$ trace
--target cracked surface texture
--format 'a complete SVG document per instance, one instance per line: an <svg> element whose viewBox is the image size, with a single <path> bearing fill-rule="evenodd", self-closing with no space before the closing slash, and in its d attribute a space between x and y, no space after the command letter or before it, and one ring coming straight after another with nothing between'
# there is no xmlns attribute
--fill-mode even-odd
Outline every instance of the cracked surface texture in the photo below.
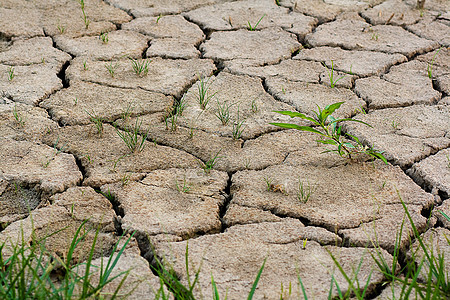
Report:
<svg viewBox="0 0 450 300"><path fill-rule="evenodd" d="M91 250L94 267L118 255L114 243L124 244L119 235L133 236L118 260L114 276L133 268L123 282L114 279L100 294L108 298L118 287L122 287L120 296L132 299L157 298L160 292L170 293L170 288L161 283L161 267L167 268L186 286L192 283L199 268L198 283L193 290L194 299L212 299L214 283L223 299L245 299L263 263L264 267L253 299L303 299L299 278L309 299L338 297L337 285L344 294L352 288L338 267L367 286L366 297L373 299L399 298L402 289L381 272L373 258L382 258L392 265L399 249L402 269L408 261L419 264L425 254L417 239L418 235L434 254L443 253L448 278L450 211L450 20L448 1L427 0L422 11L414 0L172 0L87 0L83 2L64 0L5 0L0 3L0 242L7 257L13 244L30 245L38 238L46 239L47 252L64 259L79 225L89 230L74 252L74 262L83 263ZM345 102L332 116L365 122L342 122L342 132L383 153L388 164L362 155L347 159L329 151L333 147L311 133L277 127L268 123L292 123L298 126L310 126L312 121L281 115L276 111L294 111L311 116L317 109L338 102ZM98 283L101 276L93 268L91 280ZM420 280L427 278L428 266L418 274ZM405 206L414 225L406 217ZM83 276L85 266L76 271Z"/></svg>

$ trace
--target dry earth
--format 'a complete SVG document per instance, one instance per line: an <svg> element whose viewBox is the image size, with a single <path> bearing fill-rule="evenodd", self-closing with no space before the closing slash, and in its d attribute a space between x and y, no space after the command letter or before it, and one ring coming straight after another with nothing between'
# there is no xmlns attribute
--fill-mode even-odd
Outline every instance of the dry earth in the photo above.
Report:
<svg viewBox="0 0 450 300"><path fill-rule="evenodd" d="M133 299L151 299L160 282L150 267L159 258L172 267L183 283L187 283L185 253L188 246L190 270L201 268L196 296L212 300L211 274L222 295L228 294L228 299L245 299L260 266L267 259L254 299L287 299L290 286L293 300L304 297L297 284L300 275L310 299L326 299L332 275L345 292L349 286L330 258L332 253L350 274L362 260L358 279L369 282L369 297L389 300L395 287L382 285L384 279L369 254L378 245L385 260L391 261L397 233L404 219L403 199L425 241L437 242L449 261L450 250L444 239L450 235L450 224L438 211L450 214L450 4L448 0L427 0L423 10L416 9L414 0L280 0L278 6L274 0L85 0L86 25L78 0L3 0L0 5L0 240L7 243L24 242L64 229L47 240L47 248L63 257L77 228L87 218L89 227L100 229L94 263L109 255L121 232L135 232L136 238L121 257L117 272L133 268L123 291ZM324 150L310 134L274 127L268 123L290 121L273 110L296 110L303 113L340 101L345 101L336 116L363 120L374 127L351 122L344 130L382 151L390 163L348 161ZM120 137L133 127L145 141L137 151L131 151ZM411 226L407 221L399 241L403 253L416 249ZM82 262L95 234L91 232L75 253L75 259ZM300 181L315 190L305 204L297 197ZM207 89L206 104L198 103L201 84ZM133 63L144 63L147 69L140 74L133 71ZM177 117L165 118L181 104L185 109ZM329 78L333 67L334 80L341 78L332 88ZM218 117L221 111L230 114L222 120ZM114 291L114 282L107 288Z"/></svg>

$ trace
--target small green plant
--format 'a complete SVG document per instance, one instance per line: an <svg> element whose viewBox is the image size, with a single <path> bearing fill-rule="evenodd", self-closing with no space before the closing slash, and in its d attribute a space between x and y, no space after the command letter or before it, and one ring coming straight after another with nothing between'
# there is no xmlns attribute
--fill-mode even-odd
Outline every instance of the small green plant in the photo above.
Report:
<svg viewBox="0 0 450 300"><path fill-rule="evenodd" d="M161 13L157 18L156 21L156 23L157 25L162 17Z"/></svg>
<svg viewBox="0 0 450 300"><path fill-rule="evenodd" d="M46 157L47 159L46 161L42 163L42 166L45 168L47 168L51 162L57 155L65 150L66 146L66 144L63 144L59 149L58 147L59 141L59 137L58 137L53 146L53 147L55 151L51 156L52 157Z"/></svg>
<svg viewBox="0 0 450 300"><path fill-rule="evenodd" d="M299 177L298 182L297 199L302 203L307 203L307 202L313 193L317 190L318 186L319 185L314 185L310 184L306 179L306 183L300 179Z"/></svg>
<svg viewBox="0 0 450 300"><path fill-rule="evenodd" d="M247 29L250 31L255 31L256 29L256 28L262 20L266 15L265 13L257 22L255 25L256 26L252 26L249 20L248 23Z"/></svg>
<svg viewBox="0 0 450 300"><path fill-rule="evenodd" d="M217 100L217 109L215 115L215 116L221 121L222 125L227 125L230 119L230 109L233 105L233 102L232 104L228 104L227 100L222 103L221 104L219 100Z"/></svg>
<svg viewBox="0 0 450 300"><path fill-rule="evenodd" d="M84 111L89 115L91 123L92 122L93 122L97 130L97 132L100 136L103 132L103 125L104 119L94 112L90 113L86 110Z"/></svg>
<svg viewBox="0 0 450 300"><path fill-rule="evenodd" d="M101 39L103 44L107 44L109 42L108 33L109 32L103 32L105 33L101 33L99 37L99 39Z"/></svg>
<svg viewBox="0 0 450 300"><path fill-rule="evenodd" d="M282 6L281 5L279 0L275 0L275 4L278 6Z"/></svg>
<svg viewBox="0 0 450 300"><path fill-rule="evenodd" d="M176 113L178 116L182 116L183 113L187 106L186 95L186 94L178 101L176 101L176 105L175 109Z"/></svg>
<svg viewBox="0 0 450 300"><path fill-rule="evenodd" d="M267 177L265 177L263 178L266 184L266 189L269 193L272 189L273 183L273 178Z"/></svg>
<svg viewBox="0 0 450 300"><path fill-rule="evenodd" d="M372 40L378 41L379 36L377 32L373 32L371 37L371 41Z"/></svg>
<svg viewBox="0 0 450 300"><path fill-rule="evenodd" d="M132 174L124 174L121 179L122 186L124 186L128 185L131 175Z"/></svg>
<svg viewBox="0 0 450 300"><path fill-rule="evenodd" d="M257 102L256 104L256 99L254 99L253 101L252 99L251 106L251 110L253 113L257 113L258 109Z"/></svg>
<svg viewBox="0 0 450 300"><path fill-rule="evenodd" d="M121 117L124 122L127 122L131 116L132 115L133 105L134 101L132 101L124 108L121 114Z"/></svg>
<svg viewBox="0 0 450 300"><path fill-rule="evenodd" d="M221 148L218 152L207 161L205 163L203 166L204 171L207 173L208 173L214 168L218 161L221 157L219 155L222 150Z"/></svg>
<svg viewBox="0 0 450 300"><path fill-rule="evenodd" d="M335 61L331 60L331 69L329 69L327 65L323 62L322 61L322 65L326 68L330 82L331 89L332 87L333 89L336 85L336 83L347 76L347 74L343 75L335 80L334 77L334 62ZM350 69L350 73L352 73L351 68Z"/></svg>
<svg viewBox="0 0 450 300"><path fill-rule="evenodd" d="M13 114L14 118L19 125L20 127L24 127L25 123L23 120L22 116L21 115L17 110L17 105L16 103L13 109Z"/></svg>
<svg viewBox="0 0 450 300"><path fill-rule="evenodd" d="M393 121L392 119L391 126L394 130L397 130L399 128L400 124L400 123L397 119L394 119Z"/></svg>
<svg viewBox="0 0 450 300"><path fill-rule="evenodd" d="M105 67L108 71L110 74L112 78L114 78L115 72L118 67L118 63L117 63L113 65L113 64L111 61L109 64L105 63Z"/></svg>
<svg viewBox="0 0 450 300"><path fill-rule="evenodd" d="M57 28L60 33L60 34L64 34L65 30L65 26L59 24L58 23Z"/></svg>
<svg viewBox="0 0 450 300"><path fill-rule="evenodd" d="M14 67L10 66L12 67L9 67L8 72L8 81L12 81L13 80L15 76L14 71L15 71Z"/></svg>
<svg viewBox="0 0 450 300"><path fill-rule="evenodd" d="M190 191L191 187L192 186L188 184L186 180L186 177L184 176L182 184L179 184L179 182L177 178L176 181L176 187L178 191L184 193L188 193Z"/></svg>
<svg viewBox="0 0 450 300"><path fill-rule="evenodd" d="M447 162L447 167L450 168L450 155L448 154L446 154Z"/></svg>
<svg viewBox="0 0 450 300"><path fill-rule="evenodd" d="M83 63L83 70L86 71L88 70L87 64L87 60L84 60Z"/></svg>
<svg viewBox="0 0 450 300"><path fill-rule="evenodd" d="M125 154L121 156L115 160L111 160L112 163L113 161L113 168L109 170L113 173L117 172L116 171L117 166L120 161L124 158L128 156L130 154Z"/></svg>
<svg viewBox="0 0 450 300"><path fill-rule="evenodd" d="M301 113L288 111L276 111L276 113L289 116L292 118L297 117L311 122L319 128L317 129L312 126L300 126L296 124L284 123L269 123L272 125L284 128L310 132L320 135L323 139L316 140L318 142L327 145L335 146L336 149L323 151L326 152L334 152L351 160L353 155L364 154L376 159L380 159L387 165L387 161L381 151L376 150L372 147L365 146L360 142L358 138L352 135L343 133L342 126L337 125L344 122L357 122L372 127L368 124L362 121L349 118L340 119L336 119L330 115L341 106L345 102L339 102L327 106L322 110L318 105L318 111L313 111L314 115L312 117ZM345 137L353 139L354 143L345 140Z"/></svg>
<svg viewBox="0 0 450 300"><path fill-rule="evenodd" d="M136 60L138 59L128 58L131 60L132 64L132 68L135 74L142 77L147 75L149 71L148 68L148 66L151 61L151 60L146 59Z"/></svg>
<svg viewBox="0 0 450 300"><path fill-rule="evenodd" d="M441 46L436 52L433 57L432 61L427 64L427 73L429 78L432 79L432 72L433 66L435 62L436 57L441 49L443 48Z"/></svg>
<svg viewBox="0 0 450 300"><path fill-rule="evenodd" d="M214 94L209 95L209 89L212 82L210 82L211 78L211 77L205 80L205 78L200 78L199 82L197 84L198 94L197 98L199 103L202 110L205 110L207 105L210 101L217 93L218 92L212 93Z"/></svg>
<svg viewBox="0 0 450 300"><path fill-rule="evenodd" d="M238 105L237 113L237 117L235 121L234 123L233 121L232 132L232 136L234 140L236 140L240 138L245 128L244 124L245 120L240 120L239 106Z"/></svg>
<svg viewBox="0 0 450 300"><path fill-rule="evenodd" d="M76 96L73 101L74 105L75 106L76 106L78 102L78 98Z"/></svg>
<svg viewBox="0 0 450 300"><path fill-rule="evenodd" d="M125 127L127 128L123 131L120 130L116 127L115 126L116 132L119 136L125 143L132 153L141 152L144 148L145 147L144 143L147 138L150 127L144 134L140 135L141 125L142 127L142 121L137 118L134 127L129 126Z"/></svg>
<svg viewBox="0 0 450 300"><path fill-rule="evenodd" d="M164 118L165 126L166 126L166 130L171 130L169 131L175 132L177 129L178 114L175 112L170 112L169 115Z"/></svg>
<svg viewBox="0 0 450 300"><path fill-rule="evenodd" d="M83 16L82 16L84 24L85 24L85 29L87 30L89 26L90 22L90 21L87 16L85 10L85 4L84 0L79 0L79 1L81 8Z"/></svg>

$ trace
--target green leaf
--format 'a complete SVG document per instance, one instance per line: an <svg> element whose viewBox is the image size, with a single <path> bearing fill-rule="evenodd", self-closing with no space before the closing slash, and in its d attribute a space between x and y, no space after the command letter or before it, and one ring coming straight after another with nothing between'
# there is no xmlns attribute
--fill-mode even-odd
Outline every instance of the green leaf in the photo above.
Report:
<svg viewBox="0 0 450 300"><path fill-rule="evenodd" d="M331 139L327 140L315 140L319 143L326 144L334 145L337 145L337 142Z"/></svg>
<svg viewBox="0 0 450 300"><path fill-rule="evenodd" d="M344 103L345 102L338 102L333 104L332 104L325 107L326 108L322 110L321 115L322 118L321 119L325 121L329 115L330 115Z"/></svg>
<svg viewBox="0 0 450 300"><path fill-rule="evenodd" d="M248 296L247 300L252 300L257 286L262 273L266 262L267 261L267 257L266 257L257 275L253 284L250 292Z"/></svg>
<svg viewBox="0 0 450 300"><path fill-rule="evenodd" d="M370 154L370 155L383 161L386 165L388 164L387 160L382 153L376 152L372 152L368 154Z"/></svg>
<svg viewBox="0 0 450 300"><path fill-rule="evenodd" d="M290 116L291 118L298 117L302 119L308 120L318 125L320 124L313 118L307 116L301 113L289 111L273 111L275 112L284 115Z"/></svg>
<svg viewBox="0 0 450 300"><path fill-rule="evenodd" d="M292 129L296 129L302 131L306 131L316 133L320 135L324 135L323 133L317 130L307 126L300 126L295 124L285 123L270 123L268 124L284 128Z"/></svg>
<svg viewBox="0 0 450 300"><path fill-rule="evenodd" d="M333 120L330 124L337 122L350 121L361 123L370 127L372 128L374 127L369 124L365 122L358 120L350 118L345 118L343 119L337 119Z"/></svg>

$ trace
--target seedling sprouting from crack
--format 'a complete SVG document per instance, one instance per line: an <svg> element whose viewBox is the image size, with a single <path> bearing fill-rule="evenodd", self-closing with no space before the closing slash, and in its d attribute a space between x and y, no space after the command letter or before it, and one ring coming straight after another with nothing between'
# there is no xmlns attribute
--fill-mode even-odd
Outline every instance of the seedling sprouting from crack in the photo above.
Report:
<svg viewBox="0 0 450 300"><path fill-rule="evenodd" d="M99 37L99 39L101 39L103 44L107 44L109 42L108 33L109 32L103 32L105 33L101 33Z"/></svg>
<svg viewBox="0 0 450 300"><path fill-rule="evenodd" d="M308 201L312 194L316 191L318 186L310 184L308 180L305 181L307 182L302 181L301 178L299 178L298 183L297 198L300 202L305 203Z"/></svg>
<svg viewBox="0 0 450 300"><path fill-rule="evenodd" d="M15 76L14 71L15 70L14 67L9 67L8 72L8 81L12 81L13 80Z"/></svg>
<svg viewBox="0 0 450 300"><path fill-rule="evenodd" d="M177 178L176 181L176 187L178 191L184 193L188 193L190 191L191 187L192 186L188 184L186 180L186 177L184 176L182 184L179 184L179 182Z"/></svg>
<svg viewBox="0 0 450 300"><path fill-rule="evenodd" d="M13 115L16 121L19 125L20 127L24 127L25 123L23 120L22 116L21 115L17 110L17 105L16 103L13 109Z"/></svg>
<svg viewBox="0 0 450 300"><path fill-rule="evenodd" d="M60 34L64 34L65 30L65 26L59 24L58 23L57 28L60 33Z"/></svg>
<svg viewBox="0 0 450 300"><path fill-rule="evenodd" d="M90 113L86 110L84 111L89 115L91 123L92 122L93 122L97 130L97 132L100 136L103 132L103 125L104 119L94 112Z"/></svg>
<svg viewBox="0 0 450 300"><path fill-rule="evenodd" d="M334 88L337 82L342 79L346 77L347 75L348 74L343 75L335 80L334 73L334 62L335 61L331 60L331 69L329 69L327 65L323 62L322 61L322 65L327 69L328 76L330 81L330 84L331 88ZM350 68L350 74L352 73L351 69L353 68L351 66Z"/></svg>
<svg viewBox="0 0 450 300"><path fill-rule="evenodd" d="M245 119L243 120L240 119L240 114L239 107L238 105L237 113L237 117L232 127L232 136L234 140L236 140L240 138L245 128L244 121L245 123Z"/></svg>
<svg viewBox="0 0 450 300"><path fill-rule="evenodd" d="M315 125L309 126L300 126L296 124L284 123L269 123L272 125L284 128L310 132L317 134L323 138L316 141L322 144L334 146L336 149L328 149L323 152L334 152L341 156L351 160L354 155L363 154L370 156L375 159L380 159L387 165L387 161L381 151L376 150L372 147L365 145L355 136L342 132L342 126L337 126L344 122L357 122L372 127L368 124L362 121L349 118L339 119L335 119L331 114L341 106L345 102L338 102L327 106L322 110L318 105L318 111L313 111L314 115L310 116L297 112L285 111L276 111L274 112L289 116L293 118L297 117L311 122ZM346 137L352 139L353 143L349 140L345 140Z"/></svg>
<svg viewBox="0 0 450 300"><path fill-rule="evenodd" d="M178 114L175 112L171 112L169 115L164 118L165 126L166 126L166 130L171 130L169 131L175 132L177 128Z"/></svg>
<svg viewBox="0 0 450 300"><path fill-rule="evenodd" d="M88 70L87 63L87 62L85 59L83 62L83 70L86 71Z"/></svg>
<svg viewBox="0 0 450 300"><path fill-rule="evenodd" d="M255 31L256 29L256 28L262 20L266 15L265 13L257 22L255 25L256 26L252 26L249 20L248 23L247 29L250 31Z"/></svg>
<svg viewBox="0 0 450 300"><path fill-rule="evenodd" d="M435 62L436 57L441 49L443 48L441 46L436 52L433 57L432 61L429 64L428 62L427 69L427 73L429 78L431 79L432 77L432 72L433 66Z"/></svg>
<svg viewBox="0 0 450 300"><path fill-rule="evenodd" d="M211 77L205 80L205 78L200 78L199 82L197 84L198 94L197 98L199 103L202 110L205 110L207 105L210 101L217 93L218 92L212 93L214 94L209 95L209 89L212 82L209 82L211 78Z"/></svg>
<svg viewBox="0 0 450 300"><path fill-rule="evenodd" d="M150 128L145 132L141 136L140 131L142 125L142 121L137 118L134 127L128 126L122 131L115 127L116 131L119 136L125 143L132 153L141 152L145 147L144 143L147 138Z"/></svg>
<svg viewBox="0 0 450 300"><path fill-rule="evenodd" d="M217 109L215 115L220 121L221 121L222 125L227 125L230 120L230 109L233 105L233 103L229 104L227 103L229 102L225 101L222 103L221 104L219 100L217 100Z"/></svg>
<svg viewBox="0 0 450 300"><path fill-rule="evenodd" d="M183 113L187 106L186 95L186 94L178 101L176 101L174 96L174 101L175 99L176 103L175 111L178 116L182 116Z"/></svg>
<svg viewBox="0 0 450 300"><path fill-rule="evenodd" d="M108 71L110 74L112 78L114 78L115 72L118 67L118 63L117 62L114 66L112 62L108 63L110 64L105 63L105 66Z"/></svg>
<svg viewBox="0 0 450 300"><path fill-rule="evenodd" d="M271 191L271 188L273 184L271 183L273 183L273 179L269 177L265 177L263 178L266 184L266 189L267 191Z"/></svg>
<svg viewBox="0 0 450 300"><path fill-rule="evenodd" d="M85 24L85 29L88 29L90 23L90 19L89 21L85 11L85 4L84 0L79 0L79 1L81 8L83 16L82 16L84 24Z"/></svg>
<svg viewBox="0 0 450 300"><path fill-rule="evenodd" d="M46 156L47 160L41 164L44 166L42 167L47 168L51 162L59 153L63 152L66 146L66 144L63 144L58 150L59 137L58 137L53 146L53 147L55 151L51 157L47 157Z"/></svg>
<svg viewBox="0 0 450 300"><path fill-rule="evenodd" d="M151 60L146 59L136 60L138 59L128 58L131 60L132 64L132 68L135 74L142 77L147 75L149 71L148 68L148 66L151 61Z"/></svg>
<svg viewBox="0 0 450 300"><path fill-rule="evenodd" d="M258 111L258 107L256 101L256 99L255 99L253 100L252 101L251 106L251 110L254 114L255 113Z"/></svg>
<svg viewBox="0 0 450 300"><path fill-rule="evenodd" d="M207 161L206 162L203 167L204 171L207 173L208 173L214 168L218 161L221 157L219 155L222 150L221 148L216 154Z"/></svg>

